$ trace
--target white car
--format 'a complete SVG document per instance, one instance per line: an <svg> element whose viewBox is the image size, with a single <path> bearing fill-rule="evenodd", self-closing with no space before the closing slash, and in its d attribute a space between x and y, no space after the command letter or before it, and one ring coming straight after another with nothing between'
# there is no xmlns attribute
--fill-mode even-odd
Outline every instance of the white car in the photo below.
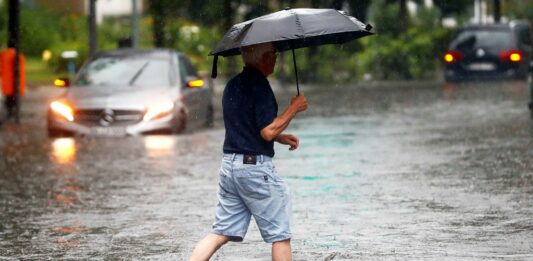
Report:
<svg viewBox="0 0 533 261"><path fill-rule="evenodd" d="M50 103L47 115L47 127L49 136L93 135L118 136L167 133L177 133L186 129L212 125L213 117L212 87L197 74L196 70L184 54L168 49L119 49L97 54L82 67L71 85L66 79L56 81L56 85L68 87L62 95Z"/></svg>

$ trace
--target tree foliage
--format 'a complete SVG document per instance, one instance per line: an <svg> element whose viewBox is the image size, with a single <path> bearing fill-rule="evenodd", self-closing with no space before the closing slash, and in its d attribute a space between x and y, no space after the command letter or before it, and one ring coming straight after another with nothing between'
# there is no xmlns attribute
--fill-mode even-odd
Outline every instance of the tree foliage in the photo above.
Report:
<svg viewBox="0 0 533 261"><path fill-rule="evenodd" d="M441 13L441 17L444 17L456 15L461 15L465 13L467 11L469 7L473 5L472 1L456 0L433 0L434 4L438 7Z"/></svg>
<svg viewBox="0 0 533 261"><path fill-rule="evenodd" d="M140 20L140 47L168 47L186 53L200 69L206 71L210 69L212 59L206 56L230 26L236 23L289 7L297 8L301 7L332 8L343 9L360 20L372 24L377 35L350 42L343 45L330 45L296 50L300 77L304 81L312 82L323 81L353 81L367 74L373 75L375 79L413 79L431 76L439 64L440 56L445 49L450 35L450 30L442 28L440 21L443 16L461 16L468 12L471 4L467 1L453 0L434 0L435 7L430 9L423 7L422 0L414 1L421 4L414 15L407 12L405 0L226 0L149 0L149 10ZM29 56L39 56L45 48L51 50L54 58L50 64L57 68L63 68L63 63L59 56L63 50L77 50L80 55L79 64L83 61L87 52L87 18L82 15L52 13L22 5L22 49ZM100 49L117 48L117 40L128 37L131 32L128 16L114 18L106 18L103 23L98 25L98 39ZM502 15L514 18L533 18L533 4L518 0L506 0L503 5ZM281 79L293 81L292 55L288 52L280 56L275 74ZM220 73L230 76L235 72L239 59L220 58L219 62ZM0 7L0 17L0 40L5 44L7 21L7 15L5 5Z"/></svg>

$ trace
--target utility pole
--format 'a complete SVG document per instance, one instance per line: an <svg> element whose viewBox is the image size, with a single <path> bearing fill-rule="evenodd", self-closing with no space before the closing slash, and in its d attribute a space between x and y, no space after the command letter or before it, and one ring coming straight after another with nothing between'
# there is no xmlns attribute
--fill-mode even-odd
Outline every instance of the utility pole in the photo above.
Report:
<svg viewBox="0 0 533 261"><path fill-rule="evenodd" d="M96 0L89 0L89 14L88 18L89 34L89 57L93 57L97 50L97 42L96 21Z"/></svg>
<svg viewBox="0 0 533 261"><path fill-rule="evenodd" d="M14 116L16 123L19 123L19 112L20 108L19 91L20 77L19 66L19 58L20 36L20 5L19 0L9 0L9 10L8 33L8 48L15 48L14 70L13 87L14 92L12 96L7 96L5 102L9 117Z"/></svg>
<svg viewBox="0 0 533 261"><path fill-rule="evenodd" d="M131 35L132 41L132 47L134 48L138 48L139 44L139 34L138 21L137 0L131 0L132 2L132 8L131 23L132 37Z"/></svg>

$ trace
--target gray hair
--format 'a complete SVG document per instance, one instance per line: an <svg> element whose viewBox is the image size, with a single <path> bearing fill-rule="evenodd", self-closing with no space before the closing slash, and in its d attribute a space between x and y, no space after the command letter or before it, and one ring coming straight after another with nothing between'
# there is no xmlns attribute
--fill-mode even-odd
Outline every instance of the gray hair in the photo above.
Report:
<svg viewBox="0 0 533 261"><path fill-rule="evenodd" d="M241 47L241 51L243 60L246 65L256 65L261 62L262 58L264 54L272 51L276 51L274 45L270 42L266 42L268 43L263 43L247 46Z"/></svg>

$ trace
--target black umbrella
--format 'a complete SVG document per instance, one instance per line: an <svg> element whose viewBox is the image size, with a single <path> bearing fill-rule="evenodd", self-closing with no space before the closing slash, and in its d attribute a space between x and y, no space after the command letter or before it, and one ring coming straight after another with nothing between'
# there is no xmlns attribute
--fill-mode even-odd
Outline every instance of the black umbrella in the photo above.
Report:
<svg viewBox="0 0 533 261"><path fill-rule="evenodd" d="M240 47L263 43L272 42L278 51L292 50L295 70L298 94L299 94L299 87L297 69L295 58L294 49L325 44L339 44L343 43L372 34L371 30L372 26L361 22L355 18L335 9L318 9L301 8L297 9L286 9L237 24L231 27L216 45L209 55L214 55L212 73L212 77L216 79L217 71L217 61L219 55L226 57L240 54Z"/></svg>

